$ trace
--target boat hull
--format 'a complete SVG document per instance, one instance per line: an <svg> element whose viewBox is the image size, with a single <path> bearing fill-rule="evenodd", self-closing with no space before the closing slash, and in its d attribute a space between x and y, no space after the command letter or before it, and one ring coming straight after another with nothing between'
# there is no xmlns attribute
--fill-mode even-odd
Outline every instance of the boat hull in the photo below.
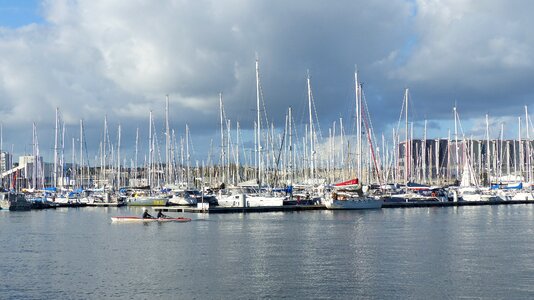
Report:
<svg viewBox="0 0 534 300"><path fill-rule="evenodd" d="M520 192L518 193L517 193L510 199L515 200L534 200L534 192Z"/></svg>
<svg viewBox="0 0 534 300"><path fill-rule="evenodd" d="M141 197L131 197L133 198L128 198L127 203L128 206L166 206L168 203L168 199L166 198L154 197L156 198L148 197L147 198Z"/></svg>
<svg viewBox="0 0 534 300"><path fill-rule="evenodd" d="M192 197L186 197L174 196L168 200L169 204L176 205L189 206L193 206L197 204L197 199Z"/></svg>
<svg viewBox="0 0 534 300"><path fill-rule="evenodd" d="M285 197L275 197L263 196L249 195L237 194L218 199L218 203L219 207L270 207L283 206Z"/></svg>
<svg viewBox="0 0 534 300"><path fill-rule="evenodd" d="M27 211L31 209L31 202L27 201L24 195L25 194L6 193L2 193L0 196L0 207L7 210L14 211Z"/></svg>
<svg viewBox="0 0 534 300"><path fill-rule="evenodd" d="M358 210L377 209L381 209L384 201L371 198L353 198L345 200L338 200L330 199L324 202L327 209L336 210Z"/></svg>
<svg viewBox="0 0 534 300"><path fill-rule="evenodd" d="M112 222L117 223L137 223L158 222L189 222L192 220L189 218L180 217L176 218L145 218L133 216L118 216L116 217L111 217Z"/></svg>

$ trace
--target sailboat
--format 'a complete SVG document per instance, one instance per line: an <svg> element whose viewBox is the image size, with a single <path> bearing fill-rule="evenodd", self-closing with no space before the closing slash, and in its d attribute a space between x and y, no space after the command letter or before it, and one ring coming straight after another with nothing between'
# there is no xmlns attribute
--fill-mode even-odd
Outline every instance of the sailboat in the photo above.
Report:
<svg viewBox="0 0 534 300"><path fill-rule="evenodd" d="M473 173L472 167L470 165L468 160L464 165L460 186L458 189L459 194L463 201L495 201L500 199L498 197L490 193L489 189L484 189L478 186L476 179Z"/></svg>
<svg viewBox="0 0 534 300"><path fill-rule="evenodd" d="M259 61L256 57L255 70L256 68L256 110L257 114L256 133L256 149L258 157L257 179L255 179L240 183L237 187L227 190L225 194L221 191L217 197L218 205L222 207L249 207L272 206L283 206L283 203L286 197L275 193L270 189L262 185L264 174L264 169L262 153L261 138L261 126L260 93Z"/></svg>
<svg viewBox="0 0 534 300"><path fill-rule="evenodd" d="M351 210L374 209L380 209L383 204L383 199L378 198L374 198L364 195L363 187L357 178L349 180L334 185L333 192L325 197L325 205L327 209L340 210ZM358 169L358 174L362 176L362 109L361 86L358 81L357 72L355 74L356 99L357 133L357 147Z"/></svg>
<svg viewBox="0 0 534 300"><path fill-rule="evenodd" d="M249 207L282 206L286 197L280 194L270 193L266 190L261 188L260 187L256 179L255 179L240 183L235 187L229 188L224 196L221 192L217 198L219 207Z"/></svg>
<svg viewBox="0 0 534 300"><path fill-rule="evenodd" d="M0 193L0 208L12 211L16 211L29 210L31 209L31 202L27 201L25 195L22 193L2 190Z"/></svg>
<svg viewBox="0 0 534 300"><path fill-rule="evenodd" d="M368 209L380 209L383 204L383 200L370 197L364 195L363 188L358 179L356 178L347 181L335 184L333 192L326 197L325 205L327 209L351 210Z"/></svg>
<svg viewBox="0 0 534 300"><path fill-rule="evenodd" d="M473 166L473 158L469 151L472 144L468 143L462 130L462 145L463 169L461 175L460 185L457 190L460 197L463 201L495 201L500 199L490 191L489 188L480 186L478 180L477 175ZM457 123L460 119L456 106L453 108L455 124L455 130L456 168L456 173L458 177L460 174L460 159L458 138ZM489 130L487 134L489 135Z"/></svg>

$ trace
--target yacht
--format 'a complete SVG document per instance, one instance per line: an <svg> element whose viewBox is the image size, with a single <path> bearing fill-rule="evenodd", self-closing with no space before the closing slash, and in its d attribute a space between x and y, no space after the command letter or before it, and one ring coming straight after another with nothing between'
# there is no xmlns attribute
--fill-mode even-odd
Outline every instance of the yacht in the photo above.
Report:
<svg viewBox="0 0 534 300"><path fill-rule="evenodd" d="M2 191L0 194L0 207L7 210L14 211L22 211L31 209L31 202L27 201L25 195L22 193Z"/></svg>
<svg viewBox="0 0 534 300"><path fill-rule="evenodd" d="M219 207L250 207L283 206L284 202L285 196L270 193L263 191L259 191L249 188L239 188L231 189L225 194L220 190L217 200Z"/></svg>

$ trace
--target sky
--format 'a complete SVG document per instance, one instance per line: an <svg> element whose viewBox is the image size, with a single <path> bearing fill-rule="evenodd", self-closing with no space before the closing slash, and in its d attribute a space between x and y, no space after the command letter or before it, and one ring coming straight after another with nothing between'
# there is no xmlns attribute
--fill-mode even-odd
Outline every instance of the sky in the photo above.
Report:
<svg viewBox="0 0 534 300"><path fill-rule="evenodd" d="M32 123L36 126L40 151L46 159L51 157L54 140L55 108L59 107L61 118L67 128L65 140L69 148L74 138L77 143L80 119L84 120L87 144L91 155L96 155L107 116L111 140L116 141L120 123L123 149L131 151L135 144L136 129L140 128L140 144L147 144L149 111L153 111L158 137L163 142L165 95L170 97L170 126L182 137L187 122L198 156L205 156L211 140L218 146L219 122L219 93L223 94L225 115L233 122L239 121L244 132L253 130L256 114L255 57L259 59L261 84L266 117L279 129L283 129L286 112L291 105L296 124L307 123L307 96L306 75L309 70L316 115L323 135L328 135L328 128L342 117L348 132L354 122L354 73L357 68L375 133L391 136L391 130L398 126L405 87L410 91L409 113L415 136L422 136L424 119L428 120L428 137L445 137L453 125L453 105L457 107L466 135L484 136L486 114L490 114L491 137L498 137L501 124L505 124L505 135L511 138L517 137L518 117L524 118L524 106L533 109L534 83L534 36L529 32L534 26L534 2L511 0L383 0L371 1L349 0L327 1L238 0L160 1L84 0L0 1L0 110L4 149L20 154L32 152Z"/></svg>

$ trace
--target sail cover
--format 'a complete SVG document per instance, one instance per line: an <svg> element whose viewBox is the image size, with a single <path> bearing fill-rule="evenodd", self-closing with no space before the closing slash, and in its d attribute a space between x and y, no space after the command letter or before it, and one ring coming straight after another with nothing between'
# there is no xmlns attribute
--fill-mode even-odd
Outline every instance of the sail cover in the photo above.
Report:
<svg viewBox="0 0 534 300"><path fill-rule="evenodd" d="M359 182L358 178L355 178L353 179L339 183L334 184L335 187L342 187L344 188L355 187L357 186Z"/></svg>

